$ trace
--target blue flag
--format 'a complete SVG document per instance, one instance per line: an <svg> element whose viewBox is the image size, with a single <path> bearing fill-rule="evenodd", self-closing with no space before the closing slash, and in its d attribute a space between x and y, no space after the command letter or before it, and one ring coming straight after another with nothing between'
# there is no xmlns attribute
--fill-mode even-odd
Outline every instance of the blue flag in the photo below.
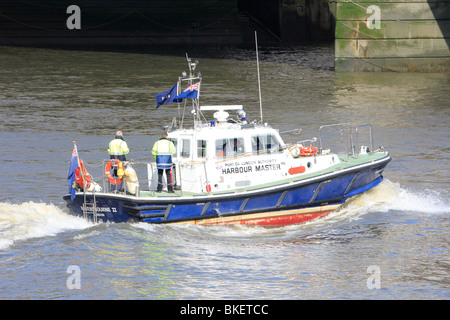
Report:
<svg viewBox="0 0 450 320"><path fill-rule="evenodd" d="M178 88L178 83L176 83L172 88L165 92L154 96L157 102L157 104L156 108L164 104L174 102L181 102L181 100L179 99L175 99L177 98Z"/></svg>
<svg viewBox="0 0 450 320"><path fill-rule="evenodd" d="M78 155L76 145L74 145L74 147L70 164L68 176L69 192L71 194L71 198L72 202L75 197L75 191L76 193L75 184L75 174L76 170L79 166Z"/></svg>
<svg viewBox="0 0 450 320"><path fill-rule="evenodd" d="M185 98L198 98L198 94L200 87L200 82L197 83L192 85L187 88L179 95L175 98L181 100Z"/></svg>

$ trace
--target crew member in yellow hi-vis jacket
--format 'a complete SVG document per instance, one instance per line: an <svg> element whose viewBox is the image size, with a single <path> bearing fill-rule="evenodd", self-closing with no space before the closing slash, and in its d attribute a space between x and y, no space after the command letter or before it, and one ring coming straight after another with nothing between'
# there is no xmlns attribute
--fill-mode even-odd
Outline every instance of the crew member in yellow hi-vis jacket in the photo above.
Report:
<svg viewBox="0 0 450 320"><path fill-rule="evenodd" d="M110 159L117 159L121 161L126 161L126 156L129 152L130 151L126 142L123 137L123 135L122 131L117 131L115 137L109 144L108 148L108 152L110 156Z"/></svg>
<svg viewBox="0 0 450 320"><path fill-rule="evenodd" d="M176 153L176 149L174 143L168 139L168 133L163 131L162 138L155 142L152 149L152 154L155 158L157 163L158 175L158 181L157 192L161 192L163 184L162 183L162 178L164 171L166 171L167 185L169 193L173 193L172 164L172 156Z"/></svg>

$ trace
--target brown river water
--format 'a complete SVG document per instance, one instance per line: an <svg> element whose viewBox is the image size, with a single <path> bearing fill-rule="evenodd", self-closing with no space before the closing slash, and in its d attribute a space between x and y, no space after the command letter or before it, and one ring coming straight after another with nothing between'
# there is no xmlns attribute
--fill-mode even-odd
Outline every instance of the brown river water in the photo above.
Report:
<svg viewBox="0 0 450 320"><path fill-rule="evenodd" d="M210 227L153 225L142 223L117 224L107 223L95 224L69 215L62 198L67 191L67 172L72 149L72 141L76 140L80 156L89 164L95 165L105 158L108 143L117 129L122 130L131 150L130 158L144 161L151 158L151 147L165 125L177 114L176 105L165 105L156 110L154 95L168 90L186 67L185 52L181 49L162 54L92 52L0 47L0 299L240 299L450 299L450 218L449 184L450 178L450 74L366 73L334 73L333 68L333 48L326 46L310 47L260 48L261 89L264 121L282 131L303 128L301 140L315 136L320 125L339 123L373 124L375 144L389 151L393 159L384 172L384 181L374 189L349 201L342 209L322 219L307 224L276 228L225 226ZM251 49L207 48L187 53L200 61L198 69L203 75L202 104L243 104L249 120L260 119L255 53ZM73 265L80 271L79 287L73 288L69 282ZM300 138L291 133L285 136L286 142Z"/></svg>

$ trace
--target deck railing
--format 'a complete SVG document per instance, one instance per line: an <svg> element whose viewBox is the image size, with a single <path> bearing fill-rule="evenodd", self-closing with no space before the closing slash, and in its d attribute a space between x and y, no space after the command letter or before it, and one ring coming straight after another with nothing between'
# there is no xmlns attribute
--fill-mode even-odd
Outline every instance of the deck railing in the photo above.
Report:
<svg viewBox="0 0 450 320"><path fill-rule="evenodd" d="M333 147L333 152L339 154L345 155L348 160L348 157L358 158L359 154L363 151L370 154L374 152L373 135L373 129L370 123L357 126L354 127L347 123L339 123L341 124L324 125L319 128L319 133L322 133L318 138L320 150L324 150L324 140L328 146L329 145ZM364 129L368 129L368 133L364 133Z"/></svg>

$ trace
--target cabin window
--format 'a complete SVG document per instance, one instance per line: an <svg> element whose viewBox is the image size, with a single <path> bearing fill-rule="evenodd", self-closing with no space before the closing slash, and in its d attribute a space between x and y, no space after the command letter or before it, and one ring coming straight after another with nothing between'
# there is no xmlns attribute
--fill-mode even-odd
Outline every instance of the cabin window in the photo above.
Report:
<svg viewBox="0 0 450 320"><path fill-rule="evenodd" d="M172 138L167 138L174 143L175 149L178 153L177 145L178 143L178 139ZM177 156L177 152L174 156L176 157Z"/></svg>
<svg viewBox="0 0 450 320"><path fill-rule="evenodd" d="M277 153L281 152L279 140L275 136L271 134L266 134L268 135L261 135L253 136L251 140L252 144L252 152L260 155L273 153Z"/></svg>
<svg viewBox="0 0 450 320"><path fill-rule="evenodd" d="M181 156L183 158L189 158L190 156L190 140L188 139L182 139L182 143Z"/></svg>
<svg viewBox="0 0 450 320"><path fill-rule="evenodd" d="M227 139L220 139L216 140L215 148L216 152L216 157L219 158L230 158L239 156L244 154L245 153L244 146L244 142L243 138L231 138Z"/></svg>
<svg viewBox="0 0 450 320"><path fill-rule="evenodd" d="M200 158L205 158L206 156L206 140L197 140L197 157Z"/></svg>

